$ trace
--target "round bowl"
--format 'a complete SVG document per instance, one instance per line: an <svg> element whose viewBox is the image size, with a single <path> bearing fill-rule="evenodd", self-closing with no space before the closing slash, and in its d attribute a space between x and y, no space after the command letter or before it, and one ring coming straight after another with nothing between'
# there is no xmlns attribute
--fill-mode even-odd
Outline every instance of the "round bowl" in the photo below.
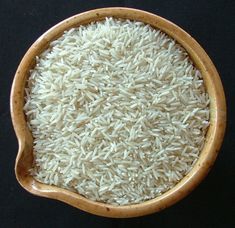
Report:
<svg viewBox="0 0 235 228"><path fill-rule="evenodd" d="M171 22L156 15L139 10L127 8L119 8L105 8L93 10L73 16L54 26L41 36L29 49L23 58L18 68L13 82L10 101L12 122L18 139L19 149L15 165L15 171L16 177L21 186L31 193L40 196L59 200L85 211L98 215L109 217L134 217L148 214L159 211L174 204L192 191L202 180L206 175L214 163L223 139L226 123L226 105L224 93L220 78L216 69L209 57L199 44L187 33L179 27ZM199 158L190 172L171 189L160 196L142 203L124 206L116 206L99 202L92 201L76 193L61 188L40 183L30 175L29 170L33 164L33 140L32 135L27 126L25 116L23 111L24 101L24 90L29 71L35 64L35 57L39 55L47 48L50 42L61 36L64 31L74 27L87 24L93 21L98 21L111 16L117 18L127 19L141 21L163 31L173 38L186 49L195 65L201 72L210 100L210 125L207 133L204 147L200 154Z"/></svg>

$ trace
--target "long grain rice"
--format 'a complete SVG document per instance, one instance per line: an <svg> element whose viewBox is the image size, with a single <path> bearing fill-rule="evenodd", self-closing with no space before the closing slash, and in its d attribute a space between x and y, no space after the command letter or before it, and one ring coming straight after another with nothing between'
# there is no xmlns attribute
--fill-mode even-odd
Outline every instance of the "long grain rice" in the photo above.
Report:
<svg viewBox="0 0 235 228"><path fill-rule="evenodd" d="M204 143L206 131L209 124L209 98L206 92L200 72L194 66L185 50L178 43L161 31L139 22L107 18L103 21L68 30L58 39L51 43L49 49L36 58L36 67L31 70L26 91L26 102L24 108L28 123L34 138L34 152L35 164L31 174L39 181L51 185L55 185L78 193L92 200L119 205L135 204L148 200L160 195L172 187L189 172L199 155Z"/></svg>

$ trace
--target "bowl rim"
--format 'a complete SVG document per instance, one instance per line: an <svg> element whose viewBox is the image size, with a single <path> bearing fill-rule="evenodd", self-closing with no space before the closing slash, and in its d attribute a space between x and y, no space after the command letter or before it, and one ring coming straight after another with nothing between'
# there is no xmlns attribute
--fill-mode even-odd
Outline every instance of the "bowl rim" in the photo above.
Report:
<svg viewBox="0 0 235 228"><path fill-rule="evenodd" d="M15 171L16 177L21 186L31 193L36 195L59 200L83 210L100 216L121 218L128 217L135 217L153 213L161 210L172 205L180 200L190 193L202 180L207 174L215 161L223 140L226 124L226 102L223 87L218 72L209 57L200 45L186 32L178 26L171 22L157 15L141 10L131 8L117 7L107 7L88 11L72 16L55 25L38 38L28 50L20 62L13 81L10 98L10 104L11 116L19 147L15 165ZM25 151L30 149L30 145L32 145L32 138L26 124L23 110L25 81L28 74L28 70L33 66L35 57L37 55L47 48L48 43L57 38L67 29L103 19L110 16L114 17L141 21L161 30L173 38L184 47L191 57L196 66L201 70L211 102L210 109L210 121L212 121L206 137L206 142L197 162L193 167L191 171L172 188L160 196L142 203L122 206L117 206L90 200L80 195L61 188L40 183L30 176L24 164L32 162L32 158L28 157Z"/></svg>

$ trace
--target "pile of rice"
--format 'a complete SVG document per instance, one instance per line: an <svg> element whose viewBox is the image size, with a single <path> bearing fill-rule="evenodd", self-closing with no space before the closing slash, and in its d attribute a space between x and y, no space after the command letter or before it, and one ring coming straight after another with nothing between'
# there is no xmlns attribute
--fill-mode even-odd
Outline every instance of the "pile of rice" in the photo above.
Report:
<svg viewBox="0 0 235 228"><path fill-rule="evenodd" d="M116 205L123 205L139 203L153 198L163 193L172 187L187 174L197 160L204 143L206 131L209 124L209 98L204 86L200 73L194 66L185 50L175 41L164 33L140 22L107 18L103 21L68 30L58 39L52 42L47 50L38 57L36 67L31 70L26 91L26 102L24 108L30 128L34 138L34 148L35 164L31 173L40 182L61 187L78 193L92 200L104 202Z"/></svg>

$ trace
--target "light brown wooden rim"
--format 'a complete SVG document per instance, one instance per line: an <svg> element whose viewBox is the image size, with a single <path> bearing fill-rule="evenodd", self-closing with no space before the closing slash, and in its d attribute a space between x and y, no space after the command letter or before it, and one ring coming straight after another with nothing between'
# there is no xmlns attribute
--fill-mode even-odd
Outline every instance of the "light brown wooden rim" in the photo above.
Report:
<svg viewBox="0 0 235 228"><path fill-rule="evenodd" d="M39 38L29 49L23 58L16 72L12 87L10 101L12 122L18 139L19 149L15 166L15 171L17 179L21 186L33 194L62 201L85 211L98 215L109 217L117 217L119 218L140 216L159 211L175 203L184 197L196 187L206 175L213 164L215 160L223 139L226 123L226 103L223 88L217 71L212 62L200 45L187 33L178 26L163 18L153 14L144 11L127 8L115 7L113 8L105 8L93 10L73 16L63 21L50 29ZM100 20L110 16L126 19L141 21L160 29L168 34L176 40L187 50L195 64L201 71L211 100L210 109L210 119L211 123L207 135L206 143L202 151L198 161L190 172L175 187L158 197L140 204L125 206L117 206L91 201L75 193L60 188L39 183L28 174L27 165L32 163L32 156L28 151L32 151L32 148L28 148L32 143L32 137L27 127L23 111L24 98L24 88L29 69L33 66L34 62L35 56L39 54L47 47L49 42L60 36L64 30L94 21Z"/></svg>

